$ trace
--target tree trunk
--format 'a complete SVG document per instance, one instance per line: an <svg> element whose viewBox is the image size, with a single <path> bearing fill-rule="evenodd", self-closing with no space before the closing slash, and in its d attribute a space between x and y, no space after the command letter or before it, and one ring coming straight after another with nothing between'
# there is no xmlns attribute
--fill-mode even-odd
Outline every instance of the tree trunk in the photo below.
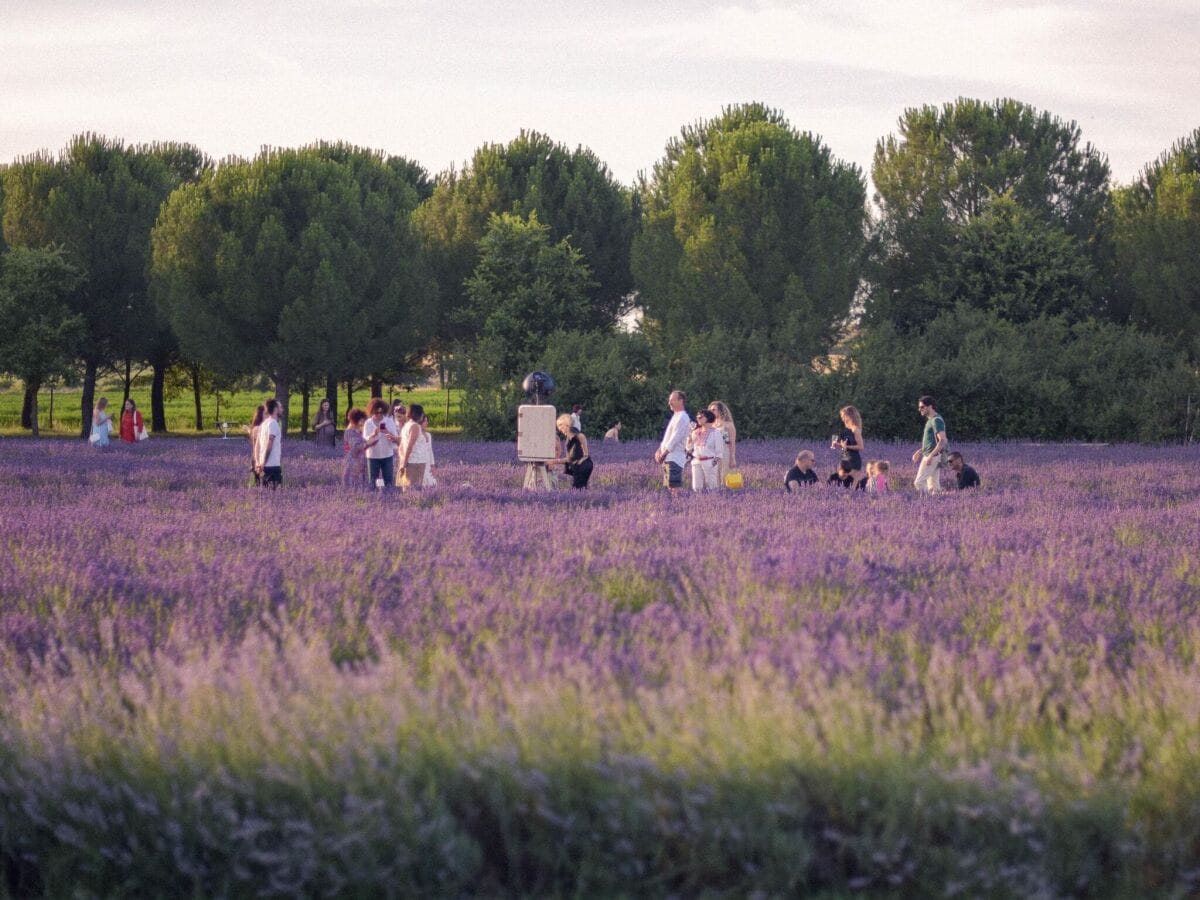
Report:
<svg viewBox="0 0 1200 900"><path fill-rule="evenodd" d="M353 408L353 377L348 378L346 383L347 401L347 409Z"/></svg>
<svg viewBox="0 0 1200 900"><path fill-rule="evenodd" d="M36 428L36 419L32 418L32 411L36 401L36 388L31 388L30 383L26 382L25 386L24 393L21 417L21 427L25 429L32 429Z"/></svg>
<svg viewBox="0 0 1200 900"><path fill-rule="evenodd" d="M48 417L48 426L51 431L53 431L54 413L54 404L55 394L53 380L50 385L50 397Z"/></svg>
<svg viewBox="0 0 1200 900"><path fill-rule="evenodd" d="M281 431L285 434L288 427L290 386L289 373L284 369L273 374L273 379L275 383L275 398L280 406L281 415L280 419Z"/></svg>
<svg viewBox="0 0 1200 900"><path fill-rule="evenodd" d="M370 375L370 395L372 398L381 397L382 393L383 380L381 376L377 375Z"/></svg>
<svg viewBox="0 0 1200 900"><path fill-rule="evenodd" d="M199 365L193 364L190 368L194 401L195 419L196 432L200 433L203 429L202 403L201 382L201 375Z"/></svg>
<svg viewBox="0 0 1200 900"><path fill-rule="evenodd" d="M92 416L94 404L97 375L99 361L94 357L85 359L85 373L81 397L81 437L86 440L90 435Z"/></svg>
<svg viewBox="0 0 1200 900"><path fill-rule="evenodd" d="M165 417L165 377L168 366L165 360L155 360L153 364L153 374L151 390L151 431L156 434L166 433Z"/></svg>
<svg viewBox="0 0 1200 900"><path fill-rule="evenodd" d="M31 406L32 436L36 438L40 436L38 416L38 406L37 391L35 389L32 395Z"/></svg>
<svg viewBox="0 0 1200 900"><path fill-rule="evenodd" d="M131 367L131 358L127 356L124 361L123 395L121 409L124 410L124 402L129 399L131 391L131 382L132 378Z"/></svg>
<svg viewBox="0 0 1200 900"><path fill-rule="evenodd" d="M338 385L336 377L332 375L327 375L326 384L326 393L330 403L331 415L335 424L335 435L337 430L336 425L341 421L338 416Z"/></svg>
<svg viewBox="0 0 1200 900"><path fill-rule="evenodd" d="M310 398L310 386L309 381L306 377L303 382L302 391L301 430L301 438L307 437L309 422Z"/></svg>

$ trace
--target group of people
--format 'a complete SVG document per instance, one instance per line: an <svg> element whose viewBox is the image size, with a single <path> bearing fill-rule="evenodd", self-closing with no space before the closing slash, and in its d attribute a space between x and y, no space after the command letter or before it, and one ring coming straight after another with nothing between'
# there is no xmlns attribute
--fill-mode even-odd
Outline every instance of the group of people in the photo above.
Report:
<svg viewBox="0 0 1200 900"><path fill-rule="evenodd" d="M399 399L391 405L379 397L370 400L366 411L356 407L347 410L342 443L343 458L341 484L347 487L375 487L385 491L395 488L417 490L437 485L433 473L434 459L428 419L420 403L407 406ZM282 429L280 424L282 405L272 397L259 406L247 431L251 449L253 483L274 488L282 483L281 451ZM330 400L322 399L313 423L314 439L320 446L334 446L336 439Z"/></svg>
<svg viewBox="0 0 1200 900"><path fill-rule="evenodd" d="M686 393L675 389L667 398L671 413L654 460L663 467L663 484L670 489L683 488L684 468L690 468L692 490L696 492L713 491L730 483L729 477L737 468L736 446L737 432L731 411L725 402L715 399L705 408L698 411L694 422L686 410Z"/></svg>
<svg viewBox="0 0 1200 900"><path fill-rule="evenodd" d="M378 397L371 400L365 412L356 407L346 411L342 445L343 463L341 479L343 486L413 489L435 486L433 448L428 419L421 404L389 403ZM677 389L668 396L669 418L654 458L662 467L665 487L682 489L685 470L690 469L692 492L703 492L741 485L737 469L737 430L732 413L725 401L715 400L691 417L686 410L686 393ZM980 477L958 451L949 451L945 422L931 396L920 396L916 409L925 420L920 447L911 455L918 468L913 484L919 493L936 493L942 490L940 469L946 465L954 475L957 489L980 487ZM850 404L839 411L843 430L832 436L830 447L842 451L837 466L825 483L875 494L888 494L891 463L881 458L864 462L863 416ZM253 483L274 488L282 484L282 406L274 397L259 405L247 430L251 448ZM546 465L560 467L575 489L587 488L594 466L580 420L581 404L557 418L558 455ZM819 483L814 451L802 448L783 480L788 493ZM117 428L121 442L133 444L149 436L134 400L126 398ZM337 435L330 401L322 398L312 424L316 444L334 447ZM115 425L102 396L93 410L90 444L106 448Z"/></svg>
<svg viewBox="0 0 1200 900"><path fill-rule="evenodd" d="M124 400L122 413L116 425L120 439L123 443L134 444L149 437L142 415L131 398ZM100 448L109 446L111 435L114 429L114 421L108 410L108 399L102 396L96 403L93 411L89 439L91 445Z"/></svg>
<svg viewBox="0 0 1200 900"><path fill-rule="evenodd" d="M676 389L667 397L671 415L654 459L663 467L663 484L670 489L682 489L684 467L690 460L692 491L701 492L736 485L725 477L736 468L736 428L728 404L718 400L698 411L694 421L686 412L686 393ZM913 483L918 492L931 494L942 491L940 469L945 464L954 474L957 489L980 487L981 481L975 469L967 464L960 451L949 451L945 422L937 410L934 398L925 394L917 402L918 411L925 419L921 445L912 455L912 461L919 466ZM890 461L882 459L863 461L864 441L862 415L856 407L849 405L840 410L841 432L832 436L830 447L842 451L837 467L826 479L826 483L873 494L889 493ZM811 449L801 449L784 478L784 487L788 492L819 483L820 479L815 469L816 455Z"/></svg>

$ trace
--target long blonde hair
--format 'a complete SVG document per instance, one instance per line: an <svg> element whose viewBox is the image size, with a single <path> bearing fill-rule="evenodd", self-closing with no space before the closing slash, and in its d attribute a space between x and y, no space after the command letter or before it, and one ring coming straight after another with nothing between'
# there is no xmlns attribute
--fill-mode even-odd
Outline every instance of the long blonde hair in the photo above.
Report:
<svg viewBox="0 0 1200 900"><path fill-rule="evenodd" d="M851 405L847 405L840 410L839 414L849 419L857 429L862 430L862 419L861 414L855 406Z"/></svg>
<svg viewBox="0 0 1200 900"><path fill-rule="evenodd" d="M709 410L715 409L716 414L723 424L725 423L736 426L729 406L723 400L715 400L709 403Z"/></svg>

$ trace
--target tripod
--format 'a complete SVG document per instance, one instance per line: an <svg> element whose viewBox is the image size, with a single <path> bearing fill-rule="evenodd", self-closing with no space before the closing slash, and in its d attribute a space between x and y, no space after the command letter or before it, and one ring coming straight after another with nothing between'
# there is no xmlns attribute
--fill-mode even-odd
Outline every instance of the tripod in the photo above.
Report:
<svg viewBox="0 0 1200 900"><path fill-rule="evenodd" d="M543 490L550 491L554 490L554 478L545 462L528 462L524 480L524 489L534 491Z"/></svg>

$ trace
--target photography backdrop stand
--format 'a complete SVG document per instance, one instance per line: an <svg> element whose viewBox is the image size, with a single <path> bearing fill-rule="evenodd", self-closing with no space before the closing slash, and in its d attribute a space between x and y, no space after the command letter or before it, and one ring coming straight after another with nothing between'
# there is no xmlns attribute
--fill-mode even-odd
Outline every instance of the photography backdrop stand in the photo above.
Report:
<svg viewBox="0 0 1200 900"><path fill-rule="evenodd" d="M528 462L524 480L524 489L534 491L544 490L549 491L554 491L554 477L545 462Z"/></svg>

